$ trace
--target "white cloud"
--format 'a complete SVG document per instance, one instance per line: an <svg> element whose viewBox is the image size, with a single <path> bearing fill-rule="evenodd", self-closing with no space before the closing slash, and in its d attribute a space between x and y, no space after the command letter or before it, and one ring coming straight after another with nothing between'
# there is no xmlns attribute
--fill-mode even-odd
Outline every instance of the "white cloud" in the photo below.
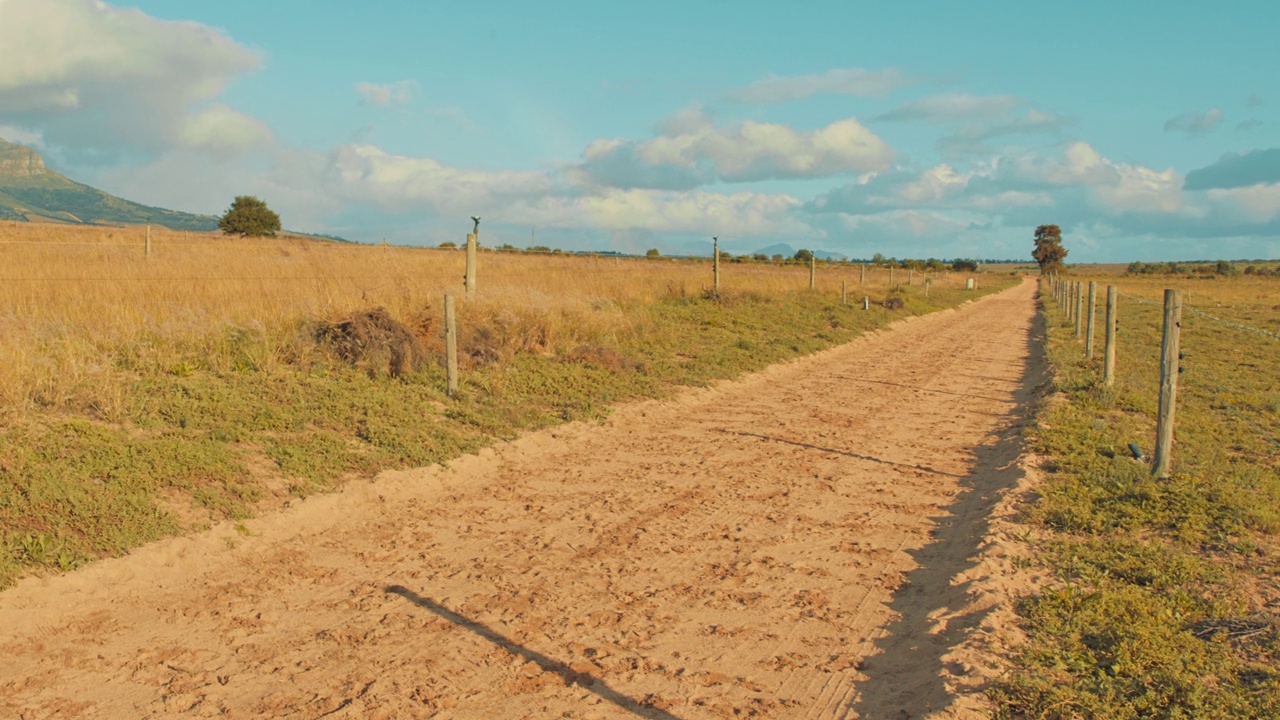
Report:
<svg viewBox="0 0 1280 720"><path fill-rule="evenodd" d="M23 128L7 125L0 125L0 139L4 139L16 143L38 148L43 145L43 139L41 133L28 130Z"/></svg>
<svg viewBox="0 0 1280 720"><path fill-rule="evenodd" d="M678 192L644 189L607 189L597 194L577 197L549 197L517 204L510 217L520 222L552 227L595 228L606 230L647 230L656 232L718 234L738 236L761 236L782 233L808 233L808 228L794 219L791 211L800 206L800 201L788 195L746 192L728 194L699 191Z"/></svg>
<svg viewBox="0 0 1280 720"><path fill-rule="evenodd" d="M179 138L182 144L188 147L209 149L217 151L236 151L269 143L274 137L265 123L220 104L214 104L206 109L184 119Z"/></svg>
<svg viewBox="0 0 1280 720"><path fill-rule="evenodd" d="M1182 177L1172 169L1159 170L1107 159L1086 143L1075 141L1054 155L1028 153L976 163L964 171L946 163L914 173L900 169L838 188L809 203L810 212L874 215L903 210L976 213L988 217L995 215L1010 220L1034 222L1034 218L1051 213L1059 224L1072 224L1103 217L1145 217L1147 222L1163 223L1204 218L1209 210L1182 191Z"/></svg>
<svg viewBox="0 0 1280 720"><path fill-rule="evenodd" d="M902 86L916 83L921 81L896 68L880 70L868 70L860 68L831 69L827 73L796 76L783 76L769 75L745 87L729 92L727 98L732 101L747 103L783 103L822 94L833 94L863 96L883 96Z"/></svg>
<svg viewBox="0 0 1280 720"><path fill-rule="evenodd" d="M355 88L363 103L381 107L402 106L409 104L420 92L420 85L414 80L403 80L394 83L380 84L361 82L355 84Z"/></svg>
<svg viewBox="0 0 1280 720"><path fill-rule="evenodd" d="M1262 184L1236 188L1210 190L1207 194L1210 199L1238 210L1242 214L1251 222L1273 222L1280 218L1280 183Z"/></svg>
<svg viewBox="0 0 1280 720"><path fill-rule="evenodd" d="M994 119L1003 117L1011 111L1024 103L1015 96L1008 95L982 96L970 94L941 94L903 103L896 108L877 117L876 120L891 121L915 121L942 124L975 119Z"/></svg>
<svg viewBox="0 0 1280 720"><path fill-rule="evenodd" d="M1219 108L1213 108L1204 112L1189 111L1169 119L1164 126L1165 132L1180 132L1192 136L1202 135L1212 131L1222 124L1225 116Z"/></svg>
<svg viewBox="0 0 1280 720"><path fill-rule="evenodd" d="M494 171L462 169L444 165L431 158L393 155L373 145L349 145L338 148L332 155L331 171L343 195L377 204L402 207L419 204L445 212L477 212L494 203L522 197L544 195L555 190L555 183L548 173L540 171Z"/></svg>
<svg viewBox="0 0 1280 720"><path fill-rule="evenodd" d="M135 9L118 8L93 0L4 0L0 7L0 44L5 62L0 63L0 121L40 130L46 144L63 147L73 154L110 156L124 149L158 151L184 140L185 135L244 139L248 122L233 120L229 110L200 109L218 96L230 80L260 66L257 54L232 40L222 32L196 23L158 20ZM215 131L212 126L218 121L239 127Z"/></svg>
<svg viewBox="0 0 1280 720"><path fill-rule="evenodd" d="M662 189L688 189L716 181L739 182L780 178L812 178L884 169L894 154L880 138L852 117L807 133L785 125L747 120L733 127L719 127L702 111L686 111L660 125L660 136L645 142L618 139L598 140L588 146L577 169L584 183L615 187L644 187Z"/></svg>

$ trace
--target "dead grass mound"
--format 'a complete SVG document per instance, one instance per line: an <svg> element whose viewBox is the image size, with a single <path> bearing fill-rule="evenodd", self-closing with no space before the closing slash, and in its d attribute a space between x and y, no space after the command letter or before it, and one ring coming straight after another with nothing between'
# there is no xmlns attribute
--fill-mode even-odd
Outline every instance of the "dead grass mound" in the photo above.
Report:
<svg viewBox="0 0 1280 720"><path fill-rule="evenodd" d="M357 312L339 321L320 323L315 332L316 342L344 362L363 369L372 376L388 375L395 377L419 370L425 362L427 356L420 340L403 324L396 320L382 307Z"/></svg>

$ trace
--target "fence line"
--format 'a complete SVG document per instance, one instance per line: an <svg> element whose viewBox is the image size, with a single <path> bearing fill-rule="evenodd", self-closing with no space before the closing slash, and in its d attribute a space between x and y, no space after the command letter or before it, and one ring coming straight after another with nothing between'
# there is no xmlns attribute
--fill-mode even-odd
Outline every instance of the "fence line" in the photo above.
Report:
<svg viewBox="0 0 1280 720"><path fill-rule="evenodd" d="M1167 357L1167 347L1161 347L1161 372L1161 384L1182 382L1198 391L1209 403L1209 408L1219 410L1247 426L1255 437L1280 449L1280 439L1270 430L1251 419L1246 413L1227 400L1231 393L1221 387L1194 375L1181 379L1180 354L1176 343L1173 347L1174 357ZM1060 309L1068 326L1073 325L1079 307L1076 293L1077 283L1052 276L1047 279L1049 289L1048 296L1053 298ZM1165 308L1164 346L1168 341L1169 331L1176 333L1184 322L1176 313L1172 321L1177 327L1168 328L1170 314L1168 304L1119 291L1114 285L1110 285L1107 292L1141 305ZM1280 334L1223 319L1179 303L1179 309L1185 309L1193 315L1233 329L1273 339L1280 339ZM1115 350L1109 337L1108 356L1104 365L1103 386L1109 385L1108 380L1115 376L1110 355ZM1162 457L1167 465L1172 440L1169 436L1162 448L1158 437L1157 457ZM1159 465L1153 468L1157 475L1162 475ZM1178 293L1166 289L1166 299L1169 293ZM1161 407L1161 416L1166 409Z"/></svg>

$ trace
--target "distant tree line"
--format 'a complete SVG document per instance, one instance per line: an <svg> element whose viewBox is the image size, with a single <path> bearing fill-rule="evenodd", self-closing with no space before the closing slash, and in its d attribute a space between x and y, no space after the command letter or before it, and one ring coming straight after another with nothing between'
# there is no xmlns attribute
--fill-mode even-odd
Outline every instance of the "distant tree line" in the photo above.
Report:
<svg viewBox="0 0 1280 720"><path fill-rule="evenodd" d="M975 259L963 259L945 260L935 258L921 259L905 259L887 258L878 252L870 259L832 258L816 257L814 251L802 248L789 257L781 254L768 255L763 253L742 254L738 255L721 251L720 256L722 263L766 263L780 265L807 265L811 259L821 264L846 266L867 265L883 268L897 268L924 272L963 271L977 271L983 262ZM505 243L488 249L482 245L481 249L505 253L594 255L616 257L628 257L628 254L615 251L567 251L542 245L520 248L509 243ZM661 251L656 248L649 248L642 257L650 259L664 259ZM705 259L706 256L668 256L669 260L690 260ZM436 246L441 249L457 249L459 244L452 241L445 241ZM996 260L986 262L1016 263L1018 260Z"/></svg>
<svg viewBox="0 0 1280 720"><path fill-rule="evenodd" d="M1181 262L1175 261L1148 263L1137 261L1130 263L1125 272L1136 275L1172 275L1205 276L1232 276L1241 274L1241 270L1232 262L1221 260L1217 261L1193 262ZM1243 271L1243 275L1280 275L1280 264L1272 266L1248 264Z"/></svg>

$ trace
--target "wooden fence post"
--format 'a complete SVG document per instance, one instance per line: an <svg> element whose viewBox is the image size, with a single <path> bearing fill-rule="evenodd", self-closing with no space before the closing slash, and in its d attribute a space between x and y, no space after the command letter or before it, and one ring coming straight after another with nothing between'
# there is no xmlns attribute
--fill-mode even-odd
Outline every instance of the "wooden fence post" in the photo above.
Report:
<svg viewBox="0 0 1280 720"><path fill-rule="evenodd" d="M1176 401L1177 382L1179 370L1180 321L1182 308L1181 291L1166 288L1164 296L1164 313L1160 371L1160 390L1158 410L1156 447L1153 459L1152 476L1161 479L1167 478L1170 473Z"/></svg>
<svg viewBox="0 0 1280 720"><path fill-rule="evenodd" d="M908 283L909 287L913 285L914 273L914 269L909 269Z"/></svg>
<svg viewBox="0 0 1280 720"><path fill-rule="evenodd" d="M924 283L925 299L929 298L932 280L931 278L925 277L923 283Z"/></svg>
<svg viewBox="0 0 1280 720"><path fill-rule="evenodd" d="M815 290L816 257L811 256L809 264L809 290Z"/></svg>
<svg viewBox="0 0 1280 720"><path fill-rule="evenodd" d="M869 297L864 295L862 304L864 311L869 310Z"/></svg>
<svg viewBox="0 0 1280 720"><path fill-rule="evenodd" d="M859 282L861 287L865 287L865 280L866 264L860 264L860 278Z"/></svg>
<svg viewBox="0 0 1280 720"><path fill-rule="evenodd" d="M444 299L445 313L445 334L447 385L447 396L452 397L458 392L458 359L456 314L453 295L446 294Z"/></svg>
<svg viewBox="0 0 1280 720"><path fill-rule="evenodd" d="M841 305L847 305L847 281L842 279L841 294Z"/></svg>
<svg viewBox="0 0 1280 720"><path fill-rule="evenodd" d="M718 297L720 290L720 256L718 248L718 237L713 237L713 291Z"/></svg>
<svg viewBox="0 0 1280 720"><path fill-rule="evenodd" d="M466 266L464 279L465 289L465 296L468 301L474 300L477 292L476 282L477 268L477 233L472 233L467 235L466 255Z"/></svg>
<svg viewBox="0 0 1280 720"><path fill-rule="evenodd" d="M1096 281L1090 281L1088 287L1087 300L1088 304L1086 318L1085 359L1090 359L1093 357L1096 311Z"/></svg>
<svg viewBox="0 0 1280 720"><path fill-rule="evenodd" d="M894 276L895 268L891 265L889 268L889 285L892 289L894 282Z"/></svg>
<svg viewBox="0 0 1280 720"><path fill-rule="evenodd" d="M1117 300L1117 291L1115 286L1109 285L1107 289L1107 300L1103 382L1105 387L1113 386L1114 381L1116 354Z"/></svg>
<svg viewBox="0 0 1280 720"><path fill-rule="evenodd" d="M145 257L150 258L152 253L151 227L148 223L146 227L145 252Z"/></svg>

